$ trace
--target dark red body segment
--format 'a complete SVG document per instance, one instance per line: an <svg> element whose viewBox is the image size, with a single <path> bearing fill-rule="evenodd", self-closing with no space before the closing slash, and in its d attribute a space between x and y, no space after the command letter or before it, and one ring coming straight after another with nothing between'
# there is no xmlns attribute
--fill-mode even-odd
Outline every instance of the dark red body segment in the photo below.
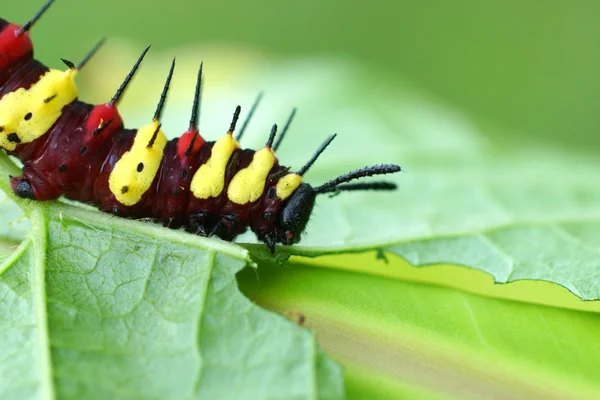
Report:
<svg viewBox="0 0 600 400"><path fill-rule="evenodd" d="M167 143L159 174L160 183L153 206L152 214L159 217L166 225L176 229L186 225L187 207L190 195L190 186L192 178L199 166L200 153L200 148L192 151L188 157L181 157L179 150L179 142L171 140Z"/></svg>
<svg viewBox="0 0 600 400"><path fill-rule="evenodd" d="M41 76L50 70L44 65L35 59L31 59L15 68L4 84L0 85L0 98L13 91L23 88L28 88L33 84L37 82Z"/></svg>
<svg viewBox="0 0 600 400"><path fill-rule="evenodd" d="M89 165L82 159L86 156L80 154L80 149L85 146L84 126L86 117L92 106L80 102L76 102L64 108L63 113L48 133L40 138L47 139L40 145L36 146L36 151L30 161L24 162L23 175L31 184L34 191L35 198L41 200L50 200L71 192L80 192L79 198L86 196L87 188L81 187L88 177ZM18 147L28 148L26 144ZM70 132L70 135L65 135L64 132Z"/></svg>

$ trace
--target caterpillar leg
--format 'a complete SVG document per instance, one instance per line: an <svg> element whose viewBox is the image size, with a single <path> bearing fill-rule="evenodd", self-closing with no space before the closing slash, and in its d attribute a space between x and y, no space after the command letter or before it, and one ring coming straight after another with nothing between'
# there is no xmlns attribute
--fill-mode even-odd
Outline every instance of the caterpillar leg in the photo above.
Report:
<svg viewBox="0 0 600 400"><path fill-rule="evenodd" d="M189 232L202 236L209 236L209 234L217 223L217 219L215 214L211 212L207 211L200 211L189 216L187 227L186 227Z"/></svg>
<svg viewBox="0 0 600 400"><path fill-rule="evenodd" d="M209 236L215 235L219 237L224 240L231 241L238 235L246 230L247 222L243 220L240 216L233 214L224 214L210 232Z"/></svg>

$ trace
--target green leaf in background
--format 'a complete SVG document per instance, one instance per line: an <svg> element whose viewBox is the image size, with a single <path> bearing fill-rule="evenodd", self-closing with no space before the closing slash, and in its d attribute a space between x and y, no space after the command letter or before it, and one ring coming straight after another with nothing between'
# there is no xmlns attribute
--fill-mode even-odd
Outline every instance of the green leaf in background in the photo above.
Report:
<svg viewBox="0 0 600 400"><path fill-rule="evenodd" d="M238 291L235 275L248 261L247 252L238 246L165 229L153 224L129 221L97 212L57 203L20 202L33 222L31 232L12 255L0 268L0 398L12 399L160 399L227 398L234 392L237 399L334 399L343 397L340 370L319 351L311 333L276 315L255 306ZM2 154L2 173L15 172ZM2 179L2 190L9 191L7 180Z"/></svg>
<svg viewBox="0 0 600 400"><path fill-rule="evenodd" d="M597 339L600 332L599 314L500 299L493 299L448 288L375 276L348 270L338 270L309 265L298 261L289 263L285 269L274 263L261 262L258 278L248 269L239 278L243 291L258 304L285 314L302 313L306 326L315 330L319 342L330 355L341 362L346 368L346 385L349 398L408 399L446 398L455 399L567 399L597 399L600 395L598 379L600 344Z"/></svg>

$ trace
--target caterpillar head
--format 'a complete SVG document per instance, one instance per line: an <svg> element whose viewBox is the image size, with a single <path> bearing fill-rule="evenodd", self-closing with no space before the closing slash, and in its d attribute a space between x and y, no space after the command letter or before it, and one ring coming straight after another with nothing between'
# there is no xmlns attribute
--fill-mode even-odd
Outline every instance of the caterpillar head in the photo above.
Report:
<svg viewBox="0 0 600 400"><path fill-rule="evenodd" d="M302 232L304 231L312 213L315 203L317 192L308 184L304 183L299 186L290 197L281 209L278 215L275 226L275 231L277 235L277 242L287 245L298 243L300 241Z"/></svg>
<svg viewBox="0 0 600 400"><path fill-rule="evenodd" d="M286 245L291 245L299 242L311 216L315 203L317 193L309 184L301 183L294 190L284 201L276 195L276 188L272 187L268 190L265 198L259 205L253 216L251 225L252 229L260 240L264 242L271 253L274 254L275 250L275 244L280 243Z"/></svg>
<svg viewBox="0 0 600 400"><path fill-rule="evenodd" d="M344 191L358 191L367 190L390 191L396 189L396 184L389 182L347 183L352 180L368 176L399 172L401 167L391 164L381 164L349 172L334 179L320 186L314 188L309 184L301 183L285 201L278 211L272 225L263 226L263 230L255 231L259 237L267 246L272 254L275 250L275 244L293 245L299 242L311 216L315 203L318 194L327 194L335 195ZM263 203L263 206L267 205L270 203Z"/></svg>

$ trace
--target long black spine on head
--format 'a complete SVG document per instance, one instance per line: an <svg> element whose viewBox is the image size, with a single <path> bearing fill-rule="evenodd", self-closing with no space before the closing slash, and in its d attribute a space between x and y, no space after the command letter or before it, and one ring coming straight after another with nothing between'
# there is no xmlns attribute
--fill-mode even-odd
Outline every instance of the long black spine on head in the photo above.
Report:
<svg viewBox="0 0 600 400"><path fill-rule="evenodd" d="M25 32L29 31L33 26L43 15L49 8L53 3L56 0L49 0L23 27L16 32L17 36L22 34Z"/></svg>
<svg viewBox="0 0 600 400"><path fill-rule="evenodd" d="M199 70L197 79L191 116L189 130L195 129L198 130L198 125L200 109L201 91L202 81L203 67L203 63L201 63Z"/></svg>
<svg viewBox="0 0 600 400"><path fill-rule="evenodd" d="M340 184L350 182L350 181L364 177L393 173L401 171L399 166L392 164L382 164L378 165L370 166L361 169L355 170L340 176L314 189L318 193L322 193L326 191L331 191L331 188L334 188Z"/></svg>
<svg viewBox="0 0 600 400"><path fill-rule="evenodd" d="M104 44L106 41L105 37L104 39L103 37L92 49L80 62L77 66L76 68L77 70L81 70L89 61L98 51Z"/></svg>
<svg viewBox="0 0 600 400"><path fill-rule="evenodd" d="M338 134L334 134L324 141L311 158L297 173L298 175L302 176L314 163L323 152L335 138Z"/></svg>
<svg viewBox="0 0 600 400"><path fill-rule="evenodd" d="M284 127L279 136L277 141L274 145L273 147L274 151L277 151L290 126L297 111L297 108L294 108L291 113Z"/></svg>
<svg viewBox="0 0 600 400"><path fill-rule="evenodd" d="M172 78L174 72L175 64L175 58L174 58L171 65L169 73L162 92L153 120L155 121L159 121L162 113L164 109L164 106L166 101L169 88Z"/></svg>
<svg viewBox="0 0 600 400"><path fill-rule="evenodd" d="M239 142L244 133L248 126L250 121L252 118L257 108L261 101L264 94L265 93L261 91L257 96L254 102L249 111L248 115L245 120L236 137L236 141L238 141Z"/></svg>
<svg viewBox="0 0 600 400"><path fill-rule="evenodd" d="M144 50L123 82L116 93L111 100L109 104L116 105L119 101L124 92L133 78L150 47L151 46L147 46Z"/></svg>

